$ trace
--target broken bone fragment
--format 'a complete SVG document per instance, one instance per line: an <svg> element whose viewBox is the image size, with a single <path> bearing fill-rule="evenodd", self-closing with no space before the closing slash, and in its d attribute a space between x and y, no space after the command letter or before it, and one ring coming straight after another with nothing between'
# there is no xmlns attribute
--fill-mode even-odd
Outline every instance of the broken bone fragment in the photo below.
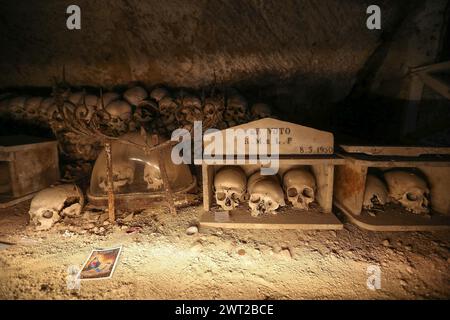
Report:
<svg viewBox="0 0 450 320"><path fill-rule="evenodd" d="M249 201L248 203L251 210L251 215L255 217L266 213L277 214L276 210L281 206L285 206L284 193L279 181L278 176L273 175L271 176L262 176L259 171L249 177L248 184Z"/></svg>
<svg viewBox="0 0 450 320"><path fill-rule="evenodd" d="M36 230L48 230L65 215L78 215L81 211L84 204L84 196L80 189L75 184L66 184L45 189L37 193L34 197L31 202L29 213L30 217L30 222L35 226Z"/></svg>
<svg viewBox="0 0 450 320"><path fill-rule="evenodd" d="M388 201L388 192L387 187L383 181L376 176L372 174L368 174L366 179L366 183L364 196L363 201L363 208L367 209L371 209L375 206L384 206Z"/></svg>
<svg viewBox="0 0 450 320"><path fill-rule="evenodd" d="M247 178L243 169L237 166L222 167L216 174L214 180L214 186L216 202L221 208L227 211L235 209L244 198L247 186Z"/></svg>
<svg viewBox="0 0 450 320"><path fill-rule="evenodd" d="M400 170L393 170L385 173L384 177L388 186L389 194L389 199L396 203L400 203L406 210L416 214L425 214L429 212L429 197L430 191L426 181L414 173Z"/></svg>

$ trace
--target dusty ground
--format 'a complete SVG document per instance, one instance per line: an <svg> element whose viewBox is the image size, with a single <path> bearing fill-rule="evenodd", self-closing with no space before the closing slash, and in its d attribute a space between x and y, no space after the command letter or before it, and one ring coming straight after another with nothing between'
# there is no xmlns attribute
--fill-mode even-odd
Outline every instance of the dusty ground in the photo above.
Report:
<svg viewBox="0 0 450 320"><path fill-rule="evenodd" d="M0 298L7 299L374 299L448 299L450 295L449 250L450 232L422 233L381 233L365 232L347 223L342 231L303 232L299 231L262 231L211 229L190 236L186 234L186 229L197 222L201 213L201 207L183 209L176 218L158 209L148 209L124 220L119 219L119 226L103 225L104 215L100 212L87 213L77 219L63 221L50 231L38 232L27 226L28 202L0 212L0 240L16 244L0 250ZM82 282L80 291L68 290L66 284L67 270L72 264L80 268L92 248L117 246L123 245L122 255L112 279L98 281ZM382 272L381 290L373 291L366 289L367 267L372 264L380 265Z"/></svg>

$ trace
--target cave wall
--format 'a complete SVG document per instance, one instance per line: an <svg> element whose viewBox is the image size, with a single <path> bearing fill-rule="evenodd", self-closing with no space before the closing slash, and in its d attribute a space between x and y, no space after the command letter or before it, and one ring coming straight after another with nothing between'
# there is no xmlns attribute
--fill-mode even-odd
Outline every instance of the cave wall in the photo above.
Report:
<svg viewBox="0 0 450 320"><path fill-rule="evenodd" d="M352 0L298 1L203 0L191 1L174 0L166 1L152 0L148 1L126 0L98 1L81 0L73 1L1 1L0 35L3 49L0 53L0 87L23 86L50 87L52 77L61 75L62 65L66 67L67 79L71 84L109 87L137 80L149 85L163 83L173 86L200 87L214 82L214 76L221 84L270 85L288 79L300 90L297 100L311 100L320 93L321 98L334 101L345 96L353 85L355 75L379 43L381 31L369 31L365 26L367 16L365 12L371 1ZM403 15L409 1L377 1L382 9L382 30L389 30ZM66 29L66 6L76 4L81 7L82 30L70 31Z"/></svg>
<svg viewBox="0 0 450 320"><path fill-rule="evenodd" d="M362 89L384 96L396 98L401 82L394 80L403 75L415 56L414 48L426 48L432 42L433 55L413 62L432 62L440 39L442 19L447 0L418 0L376 1L382 11L382 30L367 30L366 25L366 8L373 2L368 0L288 0L276 1L236 0L156 1L122 0L100 1L79 0L15 1L0 0L0 36L2 47L0 51L0 91L25 87L45 87L49 95L53 77L61 77L63 65L66 71L66 80L73 86L86 86L111 88L137 81L148 87L159 84L175 87L199 88L214 84L239 87L251 104L260 100L272 104L284 119L325 130L333 130L337 121L354 132L350 124L360 120L354 117L354 111L347 113L337 112L335 102L340 101L356 90L354 84L371 82ZM81 30L70 31L66 27L66 7L75 3L81 7ZM365 126L371 135L373 122L384 123L376 118L385 113L389 119L402 117L401 112L387 108L378 111L370 105L373 115L361 115L362 120L372 122ZM340 113L349 119L346 123L338 119ZM391 126L399 127L400 119ZM357 107L367 105L357 102Z"/></svg>

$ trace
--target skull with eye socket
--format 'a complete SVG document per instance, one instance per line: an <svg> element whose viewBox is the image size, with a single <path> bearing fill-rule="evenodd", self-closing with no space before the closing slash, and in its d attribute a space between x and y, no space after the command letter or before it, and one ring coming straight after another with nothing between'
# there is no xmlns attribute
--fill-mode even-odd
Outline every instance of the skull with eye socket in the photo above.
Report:
<svg viewBox="0 0 450 320"><path fill-rule="evenodd" d="M309 209L310 205L315 199L316 187L316 183L315 178L313 174L307 170L303 168L298 168L290 170L284 174L283 181L284 188L289 202L296 208L307 210Z"/></svg>
<svg viewBox="0 0 450 320"><path fill-rule="evenodd" d="M246 189L247 182L247 178L244 171L240 167L234 166L221 168L215 175L214 180L214 187L216 202L223 210L229 211L234 209L244 200Z"/></svg>
<svg viewBox="0 0 450 320"><path fill-rule="evenodd" d="M384 177L388 186L389 194L389 199L394 202L399 203L407 210L416 214L424 214L429 212L429 201L430 191L426 181L414 173L398 170L385 172Z"/></svg>
<svg viewBox="0 0 450 320"><path fill-rule="evenodd" d="M259 171L249 177L248 184L249 201L248 203L251 210L251 215L255 217L268 213L275 214L277 209L281 206L285 206L284 195L278 176L271 175L269 176L261 175Z"/></svg>
<svg viewBox="0 0 450 320"><path fill-rule="evenodd" d="M30 209L29 208L30 223L34 225L36 230L47 230L49 229L64 216L72 216L80 214L84 204L84 197L82 192L76 185L70 184L65 185L61 185L45 189L37 193L31 202Z"/></svg>
<svg viewBox="0 0 450 320"><path fill-rule="evenodd" d="M25 101L24 108L24 112L26 120L33 121L33 120L37 120L39 116L39 109L43 99L42 97L30 97Z"/></svg>
<svg viewBox="0 0 450 320"><path fill-rule="evenodd" d="M132 118L132 109L129 103L123 100L114 100L106 106L105 110L107 115L108 115L107 119L104 119L105 123L103 124L110 130L108 131L116 135L120 135L126 133L129 128L129 124Z"/></svg>
<svg viewBox="0 0 450 320"><path fill-rule="evenodd" d="M172 97L168 96L163 96L159 102L159 112L162 122L163 125L170 131L175 130L177 126L176 119L175 115L178 107L177 103L176 103Z"/></svg>
<svg viewBox="0 0 450 320"><path fill-rule="evenodd" d="M205 99L203 109L204 121L207 127L213 127L222 122L223 120L223 115L225 108L224 99L220 97L209 97Z"/></svg>
<svg viewBox="0 0 450 320"><path fill-rule="evenodd" d="M384 206L388 201L388 191L386 185L376 176L372 174L367 174L366 180L365 191L363 201L363 208L367 209L371 209L378 206Z"/></svg>
<svg viewBox="0 0 450 320"><path fill-rule="evenodd" d="M22 120L24 119L26 115L25 110L25 103L28 98L27 96L18 96L10 99L9 102L8 108L11 115L14 120Z"/></svg>
<svg viewBox="0 0 450 320"><path fill-rule="evenodd" d="M185 96L181 96L178 100L177 98L178 104L178 108L175 115L178 122L181 126L189 131L192 129L195 121L203 121L202 105L201 100L195 96L191 95L187 95Z"/></svg>
<svg viewBox="0 0 450 320"><path fill-rule="evenodd" d="M248 113L247 107L248 105L246 99L238 93L233 93L232 95L228 96L227 101L226 107L224 111L224 115L223 117L226 122L231 126L232 126L246 122L248 119L247 111Z"/></svg>

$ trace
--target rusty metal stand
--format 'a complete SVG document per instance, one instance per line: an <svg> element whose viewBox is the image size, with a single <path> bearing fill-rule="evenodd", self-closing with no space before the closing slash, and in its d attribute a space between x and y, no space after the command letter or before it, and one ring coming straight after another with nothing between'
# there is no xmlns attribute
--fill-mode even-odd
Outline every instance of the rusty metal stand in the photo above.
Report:
<svg viewBox="0 0 450 320"><path fill-rule="evenodd" d="M106 161L106 165L108 184L108 214L110 222L113 223L115 222L115 197L114 193L113 174L112 151L111 141L106 141L105 144Z"/></svg>

